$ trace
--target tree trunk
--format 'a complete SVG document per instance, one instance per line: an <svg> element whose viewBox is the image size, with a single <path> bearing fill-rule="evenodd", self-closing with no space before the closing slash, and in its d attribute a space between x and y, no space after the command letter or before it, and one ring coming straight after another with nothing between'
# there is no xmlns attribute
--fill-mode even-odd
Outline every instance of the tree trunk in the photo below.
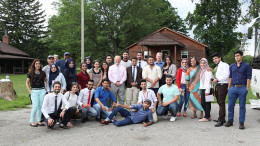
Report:
<svg viewBox="0 0 260 146"><path fill-rule="evenodd" d="M119 44L119 40L115 38L113 38L111 39L112 43L112 46L114 50L114 55L119 55L118 52L119 54L118 50Z"/></svg>
<svg viewBox="0 0 260 146"><path fill-rule="evenodd" d="M13 88L13 82L9 81L11 82L1 82L0 80L0 97L6 100L13 101L17 97L15 92Z"/></svg>

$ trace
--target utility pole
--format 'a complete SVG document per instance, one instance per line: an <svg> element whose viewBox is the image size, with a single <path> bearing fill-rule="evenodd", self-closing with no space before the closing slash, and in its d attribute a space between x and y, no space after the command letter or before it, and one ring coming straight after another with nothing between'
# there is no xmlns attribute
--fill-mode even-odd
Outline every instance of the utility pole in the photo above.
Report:
<svg viewBox="0 0 260 146"><path fill-rule="evenodd" d="M84 62L84 0L81 0L81 63Z"/></svg>

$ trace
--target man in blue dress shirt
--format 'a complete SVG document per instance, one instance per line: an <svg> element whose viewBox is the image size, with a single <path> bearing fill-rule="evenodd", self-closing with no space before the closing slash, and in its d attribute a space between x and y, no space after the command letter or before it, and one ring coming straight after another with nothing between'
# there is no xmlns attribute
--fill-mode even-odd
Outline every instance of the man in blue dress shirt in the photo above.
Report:
<svg viewBox="0 0 260 146"><path fill-rule="evenodd" d="M108 88L110 85L110 81L107 79L103 79L102 82L102 87L98 87L95 92L95 99L93 107L97 112L96 121L101 122L101 117L100 117L102 114L102 117L107 118L108 115L110 115L115 105L116 105L116 101L117 101L114 95L113 94ZM109 96L111 100L112 98L113 103L112 107L109 109L106 104L109 98Z"/></svg>
<svg viewBox="0 0 260 146"><path fill-rule="evenodd" d="M234 52L236 63L230 65L230 69L229 67L230 72L228 88L228 97L229 95L228 104L228 122L224 126L229 127L233 125L234 109L234 108L237 98L239 98L239 120L240 126L239 124L239 129L244 129L245 116L246 110L246 98L248 91L250 87L250 83L252 75L252 69L250 65L242 61L243 56L243 52L239 50L235 52Z"/></svg>
<svg viewBox="0 0 260 146"><path fill-rule="evenodd" d="M126 125L139 123L143 122L143 126L145 127L152 124L153 123L153 119L152 112L149 108L151 105L151 101L148 99L146 99L143 104L133 105L132 106L128 105L122 105L118 104L117 106L110 115L105 119L107 120L102 121L101 124L105 124L112 123L117 126L124 126ZM125 117L125 119L121 121L112 120L112 119L118 112L122 115L121 116ZM132 109L136 109L138 111L136 112L130 112L124 108ZM148 118L149 122L147 123L145 122Z"/></svg>

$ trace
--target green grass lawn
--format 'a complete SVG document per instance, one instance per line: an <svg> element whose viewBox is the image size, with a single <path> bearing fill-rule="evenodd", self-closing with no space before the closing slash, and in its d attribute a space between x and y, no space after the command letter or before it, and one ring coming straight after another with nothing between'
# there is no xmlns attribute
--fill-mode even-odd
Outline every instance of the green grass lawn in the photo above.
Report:
<svg viewBox="0 0 260 146"><path fill-rule="evenodd" d="M32 104L31 103L29 96L29 93L27 89L25 84L26 80L26 75L24 74L20 75L9 75L11 81L13 81L13 85L15 90L17 94L17 98L13 101L2 100L4 99L0 98L0 110L13 110L16 108L26 108L26 105ZM249 105L249 99L257 99L252 93L251 88L247 96L247 102ZM6 75L0 75L0 79L2 79L6 77ZM227 104L228 98L228 97L227 97L226 102ZM78 72L81 70L77 69ZM237 102L238 104L238 99ZM216 103L216 100L215 101Z"/></svg>

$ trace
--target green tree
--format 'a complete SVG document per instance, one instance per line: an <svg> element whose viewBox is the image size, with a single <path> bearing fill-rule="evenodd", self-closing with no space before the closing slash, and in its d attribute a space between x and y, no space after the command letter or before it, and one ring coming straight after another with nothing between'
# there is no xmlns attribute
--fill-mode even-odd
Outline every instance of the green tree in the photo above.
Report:
<svg viewBox="0 0 260 146"><path fill-rule="evenodd" d="M32 55L33 56L41 56L45 46L42 40L46 35L46 28L44 25L45 18L44 20L45 15L43 15L44 11L40 9L41 5L38 0L5 0L0 2L0 34L2 34L2 36L7 28L8 32L9 37L10 35L11 41L11 45L12 45Z"/></svg>
<svg viewBox="0 0 260 146"><path fill-rule="evenodd" d="M196 39L201 42L210 46L210 53L217 52L224 54L228 52L233 48L239 48L240 42L240 38L242 37L242 33L234 31L237 27L241 13L240 5L239 0L201 0L200 3L196 3L196 7L193 13L189 13L186 19L191 30L194 26L193 34L194 33Z"/></svg>
<svg viewBox="0 0 260 146"><path fill-rule="evenodd" d="M187 32L184 22L177 14L176 9L172 7L168 1L164 0L98 0L100 1L92 0L87 0L85 3L85 56L95 56L95 59L103 59L105 54L109 53L112 54L118 54L126 47L137 41L143 37L157 30L164 26L171 28L182 33L186 34ZM58 15L52 17L49 21L50 36L49 40L52 41L50 47L61 52L68 51L72 52L77 59L78 60L80 52L80 18L81 14L80 7L80 1L76 0L70 0L69 2L65 0L61 0L55 4L58 10Z"/></svg>

